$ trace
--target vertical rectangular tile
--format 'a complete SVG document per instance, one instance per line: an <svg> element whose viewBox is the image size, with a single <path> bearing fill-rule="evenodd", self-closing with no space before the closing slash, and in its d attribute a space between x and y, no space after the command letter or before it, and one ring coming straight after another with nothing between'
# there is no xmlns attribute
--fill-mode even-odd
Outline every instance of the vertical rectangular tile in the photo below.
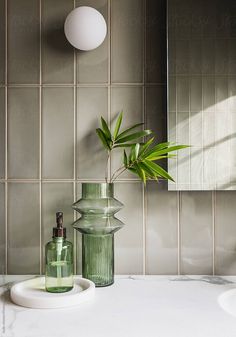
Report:
<svg viewBox="0 0 236 337"><path fill-rule="evenodd" d="M236 111L236 76L233 76L228 79L228 90L229 110L231 113L235 113Z"/></svg>
<svg viewBox="0 0 236 337"><path fill-rule="evenodd" d="M100 119L101 115L107 121L108 107L107 88L79 88L77 92L78 101L77 110L77 151L78 149L77 158L77 176L81 179L104 179L105 175L106 163L107 155L96 133L96 128L98 128L100 123Z"/></svg>
<svg viewBox="0 0 236 337"><path fill-rule="evenodd" d="M231 163L230 144L230 136L229 136L232 123L231 117L229 109L228 94L228 78L224 76L217 76L215 85L216 89L216 97L215 120L215 142L214 146L216 150L217 157L216 158L216 169L217 189L224 189L224 186L230 182L230 167Z"/></svg>
<svg viewBox="0 0 236 337"><path fill-rule="evenodd" d="M115 274L142 274L143 264L143 248L142 227L143 229L142 221L143 215L142 192L142 183L117 183L115 186L115 197L124 204L124 208L117 214L117 218L124 222L125 225L119 232L115 233Z"/></svg>
<svg viewBox="0 0 236 337"><path fill-rule="evenodd" d="M74 137L73 133L74 127L73 98L73 88L44 88L42 98L42 172L44 178L73 178Z"/></svg>
<svg viewBox="0 0 236 337"><path fill-rule="evenodd" d="M204 162L204 152L202 148L200 147L194 146L190 148L190 178L191 186L189 186L189 189L194 190L203 190L205 185L203 185L203 176L205 167ZM208 183L207 181L204 182Z"/></svg>
<svg viewBox="0 0 236 337"><path fill-rule="evenodd" d="M72 208L73 200L73 183L57 183L43 183L42 188L42 233L43 231L42 250L45 254L45 244L51 240L52 234L52 228L55 227L56 219L56 212L63 211L64 227L66 228L67 240L73 242L73 229L71 225L73 222L73 212ZM44 256L42 260L44 262ZM44 263L43 265L43 271L44 269Z"/></svg>
<svg viewBox="0 0 236 337"><path fill-rule="evenodd" d="M230 184L231 159L230 144L230 131L232 121L231 120L229 113L225 107L225 111L215 113L216 137L215 149L216 151L216 173L217 185L218 189L224 189L225 184Z"/></svg>
<svg viewBox="0 0 236 337"><path fill-rule="evenodd" d="M77 79L79 83L104 83L108 82L108 50L109 32L110 26L109 28L108 15L108 0L77 0L76 3L77 6L90 6L98 10L103 16L107 24L108 33L103 43L97 48L88 52L78 51L77 54Z"/></svg>
<svg viewBox="0 0 236 337"><path fill-rule="evenodd" d="M202 78L199 76L195 76L190 79L190 107L191 111L195 111L200 112L202 109Z"/></svg>
<svg viewBox="0 0 236 337"><path fill-rule="evenodd" d="M203 39L201 40L202 48L202 73L205 74L214 74L215 72L215 39L213 38L206 38L208 39Z"/></svg>
<svg viewBox="0 0 236 337"><path fill-rule="evenodd" d="M168 47L167 45L168 51L168 75L172 75L170 76L176 75L176 74L178 71L178 66L176 56L176 42L174 38L169 38L168 41ZM170 32L170 27L168 27L168 28ZM173 57L170 57L171 56Z"/></svg>
<svg viewBox="0 0 236 337"><path fill-rule="evenodd" d="M168 141L176 143L177 139L177 131L178 127L177 122L177 106L176 101L177 97L176 92L176 77L174 76L169 76L168 81L168 106L167 110L168 112L167 117L165 117L167 120L167 139ZM177 162L178 161L169 159L167 163L168 165L168 171L171 176L176 180L178 174L177 173ZM168 190L175 190L177 189L177 185L171 181L168 181ZM162 115L166 113L166 110L163 109Z"/></svg>
<svg viewBox="0 0 236 337"><path fill-rule="evenodd" d="M213 147L205 147L203 153L203 183L205 187L209 186L208 189L211 190L215 190L216 188L216 149Z"/></svg>
<svg viewBox="0 0 236 337"><path fill-rule="evenodd" d="M216 101L216 96L215 83L216 85L215 77L209 76L204 76L202 80L203 99L203 107L204 111L215 111Z"/></svg>
<svg viewBox="0 0 236 337"><path fill-rule="evenodd" d="M10 0L8 3L8 79L9 83L39 83L39 44L40 40L39 29L39 0Z"/></svg>
<svg viewBox="0 0 236 337"><path fill-rule="evenodd" d="M4 178L5 174L5 90L4 88L0 88L0 179L3 178Z"/></svg>
<svg viewBox="0 0 236 337"><path fill-rule="evenodd" d="M213 147L215 146L216 132L216 113L213 111L205 111L202 115L203 119L202 120L202 127L201 132L203 137L202 139L204 147Z"/></svg>
<svg viewBox="0 0 236 337"><path fill-rule="evenodd" d="M215 2L209 1L204 1L204 17L208 19L206 20L204 20L203 31L203 35L205 38L206 43L209 39L215 37L217 24L217 18L216 13L218 10L220 1L218 2L216 6L214 6Z"/></svg>
<svg viewBox="0 0 236 337"><path fill-rule="evenodd" d="M121 131L137 123L143 122L142 106L143 102L142 95L142 87L113 87L111 91L111 119L114 125L117 115L123 110L123 120L122 124ZM122 165L123 161L122 162L123 154L123 149L117 149L113 153L111 162L112 172L113 172ZM133 174L126 172L120 178L136 178Z"/></svg>
<svg viewBox="0 0 236 337"><path fill-rule="evenodd" d="M182 6L180 6L180 2L177 3L177 12L180 16L183 9L183 6L189 5L189 6L191 9L191 13L194 13L196 19L197 18L203 18L204 16L204 9L205 1L200 1L194 2L196 1L191 1L191 2L187 0L187 1L182 2ZM203 36L203 30L204 26L201 19L197 20L189 21L191 21L191 36L192 40L194 40Z"/></svg>
<svg viewBox="0 0 236 337"><path fill-rule="evenodd" d="M229 74L236 74L236 48L234 43L230 43L230 39L229 42L229 62L228 66Z"/></svg>
<svg viewBox="0 0 236 337"><path fill-rule="evenodd" d="M189 81L188 77L184 76L183 77L179 77L176 79L176 83L177 89L176 87L177 97L177 111L184 112L185 112L189 111L190 93L190 88Z"/></svg>
<svg viewBox="0 0 236 337"><path fill-rule="evenodd" d="M212 204L212 192L181 192L180 224L181 228L181 273L186 274L211 274L213 269L212 264L212 257L213 253L212 248L212 212L211 208Z"/></svg>
<svg viewBox="0 0 236 337"><path fill-rule="evenodd" d="M162 85L158 86L154 86L146 87L146 116L147 128L152 130L154 132L155 138L158 142L163 142L167 140L167 130L166 107L166 87Z"/></svg>
<svg viewBox="0 0 236 337"><path fill-rule="evenodd" d="M145 98L146 104L146 127L154 132L152 136L156 137L155 138L155 142L167 142L167 131L166 108L166 86L162 85L154 86L146 87L146 100ZM158 162L164 169L167 169L167 160L162 160Z"/></svg>
<svg viewBox="0 0 236 337"><path fill-rule="evenodd" d="M9 183L8 186L8 274L39 274L40 265L40 235L39 212L39 185L36 183Z"/></svg>
<svg viewBox="0 0 236 337"><path fill-rule="evenodd" d="M177 200L177 192L171 192L164 190L158 190L158 186L156 182L149 182L147 185L147 209L146 242L146 250L147 274L177 274L177 261L178 253L177 249L178 245L177 222L178 215L177 210L178 205Z"/></svg>
<svg viewBox="0 0 236 337"><path fill-rule="evenodd" d="M168 108L168 112L176 112L176 77L174 76L169 76L168 79L168 95L167 100Z"/></svg>
<svg viewBox="0 0 236 337"><path fill-rule="evenodd" d="M228 60L229 54L229 45L228 41L230 41L231 40L227 40L226 36L223 36L223 38L217 39L215 41L215 51L214 49L215 57L215 74L221 75L225 75L228 73L229 67L229 58Z"/></svg>
<svg viewBox="0 0 236 337"><path fill-rule="evenodd" d="M175 43L176 49L176 73L181 75L185 74L186 75L189 73L192 60L190 57L190 46L189 39L176 39Z"/></svg>
<svg viewBox="0 0 236 337"><path fill-rule="evenodd" d="M225 191L216 193L215 218L215 270L216 274L223 275L235 275L236 271L236 258L235 241L236 233L235 218L235 214L236 194L230 191L228 192Z"/></svg>
<svg viewBox="0 0 236 337"><path fill-rule="evenodd" d="M200 190L204 189L203 182L204 157L203 154L203 123L202 102L202 81L200 77L195 77L191 79L191 84L190 107L189 132L190 138L187 144L191 144L190 153L190 188L192 190Z"/></svg>
<svg viewBox="0 0 236 337"><path fill-rule="evenodd" d="M4 84L5 82L5 0L0 0L0 84Z"/></svg>
<svg viewBox="0 0 236 337"><path fill-rule="evenodd" d="M146 65L146 83L166 83L166 60L167 58L166 51L166 0L155 1L157 0L150 0L146 2Z"/></svg>
<svg viewBox="0 0 236 337"><path fill-rule="evenodd" d="M178 189L182 190L186 189L190 189L190 161L191 163L190 154L190 148L185 148L187 149L182 149L178 152L177 157L177 175ZM190 144L189 133L189 121L190 123L189 116L189 112L178 112L177 119L177 142L180 144L186 144L186 145Z"/></svg>
<svg viewBox="0 0 236 337"><path fill-rule="evenodd" d="M112 54L111 65L111 72L112 82L142 82L143 78L142 70L143 54L143 0L120 0L118 1L113 1L111 8L111 33L112 43L111 50Z"/></svg>
<svg viewBox="0 0 236 337"><path fill-rule="evenodd" d="M43 83L73 83L74 69L74 50L67 40L64 33L64 23L67 15L73 8L73 0L63 1L65 0L57 0L55 5L55 0L43 0L42 3L42 79Z"/></svg>
<svg viewBox="0 0 236 337"><path fill-rule="evenodd" d="M8 174L9 178L38 178L39 172L39 96L37 88L10 88L8 91L9 95L8 100Z"/></svg>
<svg viewBox="0 0 236 337"><path fill-rule="evenodd" d="M191 39L189 45L189 73L192 75L198 75L202 73L202 43L201 39Z"/></svg>
<svg viewBox="0 0 236 337"><path fill-rule="evenodd" d="M225 76L217 76L215 79L216 106L216 111L220 112L224 112L226 109L228 102L227 100L228 96L228 78Z"/></svg>
<svg viewBox="0 0 236 337"><path fill-rule="evenodd" d="M202 128L203 124L203 118L206 116L202 114L201 111L192 111L190 112L189 129L190 135L189 140L187 140L191 146L196 147L202 147L203 145L203 132ZM208 127L210 127L209 124Z"/></svg>
<svg viewBox="0 0 236 337"><path fill-rule="evenodd" d="M6 245L5 238L5 185L4 183L0 183L0 272L2 275L4 274L6 270L5 267L5 249Z"/></svg>

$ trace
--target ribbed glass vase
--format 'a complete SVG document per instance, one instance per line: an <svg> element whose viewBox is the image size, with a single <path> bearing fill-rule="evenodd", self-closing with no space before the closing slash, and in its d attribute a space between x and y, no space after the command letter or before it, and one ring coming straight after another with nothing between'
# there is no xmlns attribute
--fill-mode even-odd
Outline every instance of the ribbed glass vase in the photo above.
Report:
<svg viewBox="0 0 236 337"><path fill-rule="evenodd" d="M82 183L82 198L75 203L74 203L72 207L81 214L81 218L73 223L73 227L82 233L82 276L94 282L97 287L107 286L112 284L114 281L114 233L125 225L113 215L123 207L123 204L114 198L114 185L110 183Z"/></svg>

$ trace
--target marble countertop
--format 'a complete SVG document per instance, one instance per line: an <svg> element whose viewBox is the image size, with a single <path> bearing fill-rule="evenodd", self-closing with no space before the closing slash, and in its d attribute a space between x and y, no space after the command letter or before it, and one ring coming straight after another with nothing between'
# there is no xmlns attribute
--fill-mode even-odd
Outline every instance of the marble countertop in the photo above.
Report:
<svg viewBox="0 0 236 337"><path fill-rule="evenodd" d="M236 317L225 312L218 304L218 299L221 294L228 290L236 288L236 277L190 276L121 276L116 278L114 285L104 288L96 288L95 296L91 301L83 303L76 307L64 309L30 309L14 305L9 298L9 289L14 281L30 278L26 276L1 276L0 281L1 300L0 305L0 337L7 337L127 337L229 337L236 337Z"/></svg>

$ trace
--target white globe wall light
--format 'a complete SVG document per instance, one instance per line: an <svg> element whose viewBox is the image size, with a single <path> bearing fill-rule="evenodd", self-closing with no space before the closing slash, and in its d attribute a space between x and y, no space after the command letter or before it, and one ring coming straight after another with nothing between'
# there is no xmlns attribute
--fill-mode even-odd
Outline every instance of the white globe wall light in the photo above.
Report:
<svg viewBox="0 0 236 337"><path fill-rule="evenodd" d="M105 38L107 33L107 28L105 20L101 13L95 9L91 7L86 6L82 6L77 8L70 12L65 21L64 28L65 34L67 39L71 45L78 49L85 51L93 50L94 49L101 45Z"/></svg>

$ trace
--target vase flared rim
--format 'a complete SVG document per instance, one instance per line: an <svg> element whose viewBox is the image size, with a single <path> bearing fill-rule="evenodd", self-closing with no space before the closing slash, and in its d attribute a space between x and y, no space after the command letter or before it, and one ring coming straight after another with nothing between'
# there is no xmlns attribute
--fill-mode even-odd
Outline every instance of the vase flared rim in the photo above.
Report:
<svg viewBox="0 0 236 337"><path fill-rule="evenodd" d="M114 185L114 183L102 182L83 182L80 184L85 185L109 185L107 186L111 185Z"/></svg>
<svg viewBox="0 0 236 337"><path fill-rule="evenodd" d="M95 195L101 197L105 198L108 197L113 197L114 189L114 185L113 183L109 183L103 182L102 183L98 182L85 182L87 183L82 183L82 197L87 197L87 198Z"/></svg>

